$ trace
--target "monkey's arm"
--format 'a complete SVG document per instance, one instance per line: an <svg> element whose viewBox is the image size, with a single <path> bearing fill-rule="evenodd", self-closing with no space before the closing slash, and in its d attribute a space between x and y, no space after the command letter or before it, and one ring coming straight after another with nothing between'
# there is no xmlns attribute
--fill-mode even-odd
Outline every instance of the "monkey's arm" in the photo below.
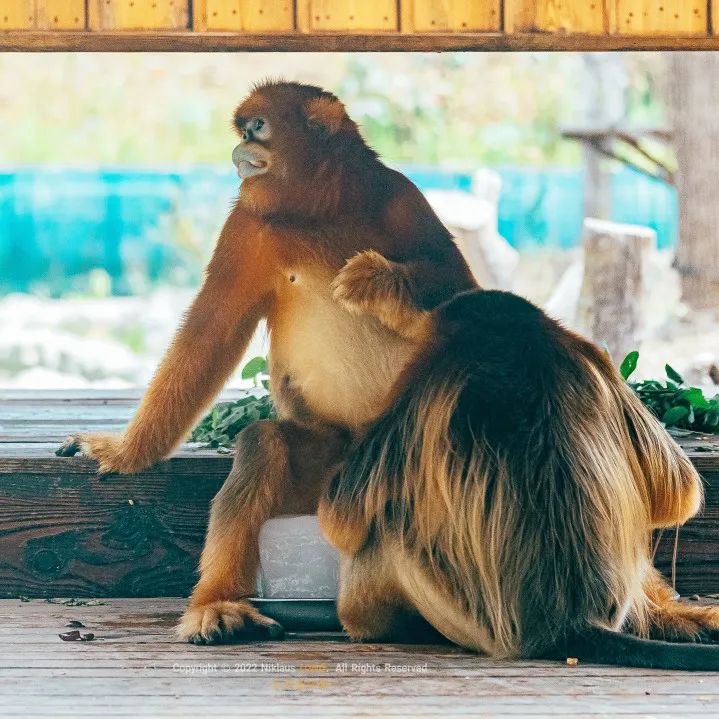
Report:
<svg viewBox="0 0 719 719"><path fill-rule="evenodd" d="M271 259L267 250L256 241L256 223L242 211L234 210L228 218L208 267L203 287L195 299L159 367L135 415L123 435L87 434L71 436L57 453L70 456L80 450L98 461L100 473L133 473L168 455L185 437L202 411L222 387L244 352L258 322L267 312L272 296Z"/></svg>

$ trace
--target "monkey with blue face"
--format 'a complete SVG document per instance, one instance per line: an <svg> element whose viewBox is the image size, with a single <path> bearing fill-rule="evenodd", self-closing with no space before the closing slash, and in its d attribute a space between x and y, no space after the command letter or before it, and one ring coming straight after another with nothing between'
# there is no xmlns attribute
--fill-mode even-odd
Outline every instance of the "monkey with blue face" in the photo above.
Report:
<svg viewBox="0 0 719 719"><path fill-rule="evenodd" d="M416 187L400 173L385 166L368 145L336 96L319 88L295 83L269 82L258 86L236 109L233 124L241 140L231 155L242 180L238 197L221 232L201 287L126 431L121 434L78 434L71 436L59 452L68 456L79 451L97 460L100 473L134 473L169 455L181 442L239 362L259 321L265 319L270 333L270 390L279 420L254 423L238 436L232 472L213 502L198 581L178 631L180 637L199 644L278 636L283 629L247 601L255 593L259 529L266 520L280 514L315 513L320 493L346 449L379 414L390 386L424 341L418 326L398 310L387 312L386 298L398 294L427 309L476 284L452 238Z"/></svg>

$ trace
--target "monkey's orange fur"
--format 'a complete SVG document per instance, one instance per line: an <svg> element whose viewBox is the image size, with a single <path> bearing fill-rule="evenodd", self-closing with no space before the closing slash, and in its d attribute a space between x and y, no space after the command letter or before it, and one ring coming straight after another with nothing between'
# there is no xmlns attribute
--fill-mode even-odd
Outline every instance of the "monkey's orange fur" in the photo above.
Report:
<svg viewBox="0 0 719 719"><path fill-rule="evenodd" d="M239 168L248 175L220 236L202 286L124 435L81 435L69 439L65 452L81 451L98 460L100 472L134 473L168 455L182 441L238 363L259 320L265 317L270 331L271 394L282 421L240 436L233 471L214 505L198 583L179 634L198 642L226 640L245 630L265 626L242 598L254 592L259 527L267 518L295 505L313 513L320 493L316 485L339 458L349 439L384 409L388 389L423 341L423 314L457 292L477 286L458 249L417 188L406 177L382 164L364 141L337 98L317 88L289 83L271 83L258 87L235 111L235 125L244 139L236 149ZM397 293L420 314L418 319L396 308L385 313L386 299ZM298 460L301 454L314 453L327 464Z"/></svg>

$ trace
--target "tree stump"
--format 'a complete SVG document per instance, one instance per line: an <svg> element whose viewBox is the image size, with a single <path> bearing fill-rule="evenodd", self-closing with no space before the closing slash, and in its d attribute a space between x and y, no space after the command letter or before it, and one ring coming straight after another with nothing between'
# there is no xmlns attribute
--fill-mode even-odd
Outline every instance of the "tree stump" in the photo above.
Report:
<svg viewBox="0 0 719 719"><path fill-rule="evenodd" d="M577 314L577 328L596 343L607 348L615 364L619 364L627 353L638 348L641 338L641 331L646 268L649 254L656 243L656 234L651 228L619 224L587 217L584 223L583 241L584 255L584 270Z"/></svg>
<svg viewBox="0 0 719 719"><path fill-rule="evenodd" d="M677 53L672 57L670 105L673 109L674 141L678 161L677 186L679 195L680 225L675 266L681 275L682 300L695 310L716 310L719 305L719 206L716 200L716 169L719 162L719 122L716 109L719 96L716 79L719 72L719 56L714 53Z"/></svg>

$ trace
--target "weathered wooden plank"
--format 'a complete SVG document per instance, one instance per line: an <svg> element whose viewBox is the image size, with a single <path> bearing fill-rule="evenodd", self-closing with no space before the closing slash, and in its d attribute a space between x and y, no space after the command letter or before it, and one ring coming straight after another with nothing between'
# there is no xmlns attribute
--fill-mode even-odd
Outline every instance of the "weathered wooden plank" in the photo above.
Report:
<svg viewBox="0 0 719 719"><path fill-rule="evenodd" d="M247 32L276 32L290 31L294 29L294 8L291 0L273 0L262 2L253 2L249 0L194 0L193 5L193 21L194 29L199 31L214 30L241 30Z"/></svg>
<svg viewBox="0 0 719 719"><path fill-rule="evenodd" d="M66 394L52 396L45 407L39 397L7 392L0 404L0 591L3 596L76 594L86 596L187 594L194 580L194 570L203 540L208 503L230 470L232 455L187 444L171 458L138 475L97 480L95 463L82 457L64 458L54 456L54 451L69 430L103 429L120 430L132 413L138 396L105 394L102 401L74 400ZM677 588L684 594L719 592L719 437L684 433L679 439L707 481L705 512L680 531L677 568ZM666 532L656 559L663 572L671 574L674 532Z"/></svg>
<svg viewBox="0 0 719 719"><path fill-rule="evenodd" d="M680 34L691 35L706 35L708 31L707 0L616 0L617 29L619 33L634 35Z"/></svg>
<svg viewBox="0 0 719 719"><path fill-rule="evenodd" d="M187 475L180 466L176 472L167 463L135 477L118 477L102 481L95 478L95 470L62 473L0 474L0 596L7 597L22 595L41 596L73 595L84 596L152 596L188 593L196 579L195 570L205 531L209 502L227 475L229 461L220 464L214 462L198 472L196 467Z"/></svg>
<svg viewBox="0 0 719 719"><path fill-rule="evenodd" d="M706 472L702 473L705 483L705 507L701 514L680 528L679 535L676 568L676 585L679 592L685 595L719 592L719 471ZM672 577L672 570L675 535L674 530L665 530L656 557L656 564L667 577Z"/></svg>
<svg viewBox="0 0 719 719"><path fill-rule="evenodd" d="M401 31L406 32L468 32L486 30L499 30L501 23L501 9L500 0L486 0L482 2L474 2L470 0L402 0L401 5Z"/></svg>
<svg viewBox="0 0 719 719"><path fill-rule="evenodd" d="M126 30L141 29L145 30L162 29L187 29L189 20L189 0L88 0L88 25L91 30Z"/></svg>
<svg viewBox="0 0 719 719"><path fill-rule="evenodd" d="M36 15L35 0L3 0L0 10L0 30L34 28L36 25Z"/></svg>
<svg viewBox="0 0 719 719"><path fill-rule="evenodd" d="M37 0L36 27L40 29L53 30L81 30L85 28L85 0Z"/></svg>
<svg viewBox="0 0 719 719"><path fill-rule="evenodd" d="M298 0L297 26L302 32L284 33L192 32L157 30L151 32L94 30L90 32L67 31L63 32L0 30L0 52L266 52L415 52L460 51L511 52L540 51L564 52L605 51L719 50L719 35L623 34L551 33L526 32L504 33L495 32L429 33L311 31L309 27L309 13L300 12L305 0Z"/></svg>
<svg viewBox="0 0 719 719"><path fill-rule="evenodd" d="M386 32L397 31L399 26L398 5L395 0L376 0L370 3L363 0L306 0L302 5L298 4L298 22L301 14L303 21L299 28L311 31L336 31L341 30L349 32L380 31Z"/></svg>
<svg viewBox="0 0 719 719"><path fill-rule="evenodd" d="M572 32L601 34L609 31L610 6L611 0L544 0L504 0L504 32Z"/></svg>
<svg viewBox="0 0 719 719"><path fill-rule="evenodd" d="M71 607L40 602L0 601L0 641L13 649L0 654L0 679L4 688L1 712L11 716L184 716L210 712L215 716L236 716L238 711L258 716L479 716L605 716L614 714L668 716L708 714L719 699L719 687L712 674L653 671L581 664L572 668L560 662L515 662L491 660L449 645L353 644L320 635L294 635L283 641L202 648L174 641L171 631L185 601L176 599L112 600L101 606ZM69 619L81 619L96 640L86 643L62 643L57 636Z"/></svg>

